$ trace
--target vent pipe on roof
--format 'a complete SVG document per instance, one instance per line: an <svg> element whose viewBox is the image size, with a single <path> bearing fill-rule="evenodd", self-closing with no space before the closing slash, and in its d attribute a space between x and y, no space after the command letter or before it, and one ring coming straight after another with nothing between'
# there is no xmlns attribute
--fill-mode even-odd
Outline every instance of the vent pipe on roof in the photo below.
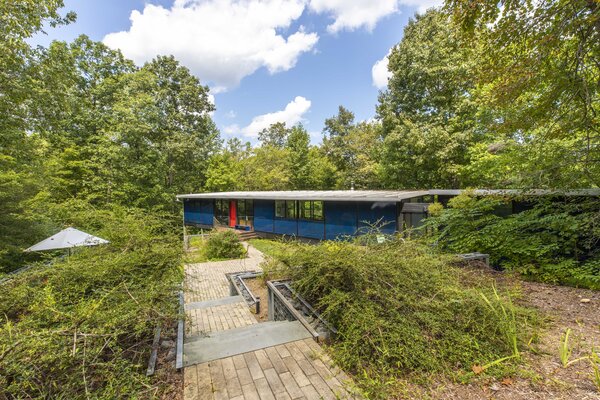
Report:
<svg viewBox="0 0 600 400"><path fill-rule="evenodd" d="M353 191L354 191L354 180L351 181L351 186L350 190Z"/></svg>

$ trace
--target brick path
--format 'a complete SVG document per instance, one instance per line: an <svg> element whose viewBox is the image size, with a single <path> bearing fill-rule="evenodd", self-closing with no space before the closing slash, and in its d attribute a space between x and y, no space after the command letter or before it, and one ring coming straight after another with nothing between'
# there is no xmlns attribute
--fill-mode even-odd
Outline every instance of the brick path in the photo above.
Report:
<svg viewBox="0 0 600 400"><path fill-rule="evenodd" d="M335 366L330 358L313 339L305 339L221 359L184 368L184 399L220 400L289 399L341 399L360 398L350 393L351 382L345 373ZM260 270L259 264L263 261L262 253L249 246L249 257L245 259L187 265L185 269L186 274L185 287L185 304L223 298L229 296L229 285L224 273L248 270ZM186 337L192 337L214 332L256 324L257 321L244 303L234 303L186 311L188 318L186 325Z"/></svg>

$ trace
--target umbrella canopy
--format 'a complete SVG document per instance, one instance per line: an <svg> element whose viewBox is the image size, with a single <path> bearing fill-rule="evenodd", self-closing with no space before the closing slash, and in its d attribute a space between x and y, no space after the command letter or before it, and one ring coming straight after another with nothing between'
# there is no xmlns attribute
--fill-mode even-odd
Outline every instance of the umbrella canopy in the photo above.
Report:
<svg viewBox="0 0 600 400"><path fill-rule="evenodd" d="M23 251L28 252L51 250L64 249L85 246L92 246L109 243L109 241L89 234L74 228L69 227L46 239L30 247Z"/></svg>

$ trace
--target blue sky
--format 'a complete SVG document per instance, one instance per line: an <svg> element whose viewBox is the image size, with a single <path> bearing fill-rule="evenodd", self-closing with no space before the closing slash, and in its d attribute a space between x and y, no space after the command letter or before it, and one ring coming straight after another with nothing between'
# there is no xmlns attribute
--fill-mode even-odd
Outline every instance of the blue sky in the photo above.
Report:
<svg viewBox="0 0 600 400"><path fill-rule="evenodd" d="M116 48L140 65L158 54L173 54L203 82L211 87L217 109L213 116L224 138L235 136L255 143L257 131L271 123L280 120L291 124L301 121L313 137L313 142L319 142L324 120L336 114L338 106L342 105L354 112L358 120L366 120L374 116L378 92L385 84L385 62L381 63L376 76L378 87L374 83L373 66L385 57L390 48L401 39L404 26L415 12L440 2L435 0L148 0L65 0L65 10L74 10L78 14L77 22L71 25L47 30L47 35L34 37L33 43L44 45L55 39L69 41L82 34Z"/></svg>

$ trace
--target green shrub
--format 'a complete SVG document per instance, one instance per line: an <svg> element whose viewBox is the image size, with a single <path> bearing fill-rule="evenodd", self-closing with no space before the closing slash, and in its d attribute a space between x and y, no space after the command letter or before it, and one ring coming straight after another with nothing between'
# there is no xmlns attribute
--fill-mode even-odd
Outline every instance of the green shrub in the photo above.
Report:
<svg viewBox="0 0 600 400"><path fill-rule="evenodd" d="M232 230L216 231L208 236L205 246L205 253L208 259L226 259L239 258L245 255L246 251L240 242L239 238Z"/></svg>
<svg viewBox="0 0 600 400"><path fill-rule="evenodd" d="M49 267L39 266L20 275L0 288L0 398L133 398L148 397L149 390L161 394L161 384L146 377L145 373L155 326L160 325L165 329L174 324L178 310L176 290L182 279L181 256L182 244L178 237L178 224L169 218L134 209L116 208L108 210L95 210L82 203L76 202L48 210L55 219L110 240L111 244L78 250L68 258L56 259Z"/></svg>
<svg viewBox="0 0 600 400"><path fill-rule="evenodd" d="M395 384L388 384L404 378L421 381L436 373L449 378L468 375L474 365L487 365L503 358L518 359L518 350L528 338L529 313L516 307L506 295L506 290L495 291L492 281L468 271L452 266L450 258L431 253L429 248L414 242L390 241L379 245L364 246L346 242L325 242L318 245L297 244L281 258L287 266L287 272L297 290L322 312L340 333L332 343L334 356L341 366L354 374L370 398L384 398L394 395ZM506 361L489 368L491 372L507 367Z"/></svg>
<svg viewBox="0 0 600 400"><path fill-rule="evenodd" d="M478 199L466 193L451 200L448 207L436 216L429 218L425 226L430 242L437 244L441 249L455 253L478 252L489 253L493 264L506 269L516 271L527 277L551 283L559 283L592 288L600 288L600 202L595 198L569 198L565 199L533 198L524 198L516 200L529 201L530 207L522 212L506 216L499 215L498 210L508 208L513 198L488 196Z"/></svg>

